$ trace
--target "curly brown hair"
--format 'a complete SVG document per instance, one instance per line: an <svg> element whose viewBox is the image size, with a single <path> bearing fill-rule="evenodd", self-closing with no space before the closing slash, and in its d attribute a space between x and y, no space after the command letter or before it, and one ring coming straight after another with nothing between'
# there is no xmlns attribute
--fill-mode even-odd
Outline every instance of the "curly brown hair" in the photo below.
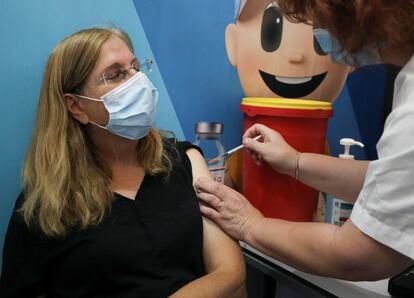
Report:
<svg viewBox="0 0 414 298"><path fill-rule="evenodd" d="M334 35L348 52L353 53L358 51L367 45L385 43L403 47L414 47L414 0L279 0L278 4L281 10L290 21L297 22L313 23L315 27L325 28Z"/></svg>

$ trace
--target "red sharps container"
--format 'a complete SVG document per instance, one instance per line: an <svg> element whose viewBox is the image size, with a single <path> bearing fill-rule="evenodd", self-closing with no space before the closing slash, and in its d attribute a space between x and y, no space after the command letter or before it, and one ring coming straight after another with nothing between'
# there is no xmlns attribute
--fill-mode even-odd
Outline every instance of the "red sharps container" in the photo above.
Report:
<svg viewBox="0 0 414 298"><path fill-rule="evenodd" d="M241 105L241 110L244 114L244 131L256 123L261 123L279 132L290 145L300 152L317 153L325 153L326 135L328 120L333 114L330 102L274 98L244 98ZM294 221L312 221L317 205L319 191L303 184L294 178L276 172L268 165L264 163L259 167L253 161L249 153L245 149L243 159L243 193L249 201L267 217L277 218Z"/></svg>

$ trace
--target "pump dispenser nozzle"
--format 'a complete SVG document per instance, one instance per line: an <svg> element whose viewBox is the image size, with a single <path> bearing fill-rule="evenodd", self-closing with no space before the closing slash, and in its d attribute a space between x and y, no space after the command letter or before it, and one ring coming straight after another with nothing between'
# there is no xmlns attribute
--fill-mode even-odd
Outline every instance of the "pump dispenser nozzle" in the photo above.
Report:
<svg viewBox="0 0 414 298"><path fill-rule="evenodd" d="M351 159L351 160L355 159L354 155L350 155L350 147L356 145L362 147L360 148L364 148L364 144L353 139L349 138L344 138L340 140L340 144L344 146L344 154L340 154L339 157L345 159Z"/></svg>

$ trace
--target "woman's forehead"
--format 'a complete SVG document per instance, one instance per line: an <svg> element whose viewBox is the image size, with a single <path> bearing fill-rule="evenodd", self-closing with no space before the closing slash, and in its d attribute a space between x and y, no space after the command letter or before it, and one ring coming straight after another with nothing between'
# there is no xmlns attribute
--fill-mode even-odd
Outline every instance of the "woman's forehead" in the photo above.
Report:
<svg viewBox="0 0 414 298"><path fill-rule="evenodd" d="M134 55L129 48L125 42L120 38L114 35L109 38L102 46L95 68L97 70L107 67L116 63L123 65L129 64L134 57Z"/></svg>

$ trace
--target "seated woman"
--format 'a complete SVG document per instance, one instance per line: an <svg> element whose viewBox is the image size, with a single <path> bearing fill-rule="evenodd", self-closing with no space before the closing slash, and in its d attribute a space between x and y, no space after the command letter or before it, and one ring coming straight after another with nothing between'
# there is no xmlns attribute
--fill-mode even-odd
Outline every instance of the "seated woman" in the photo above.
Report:
<svg viewBox="0 0 414 298"><path fill-rule="evenodd" d="M180 142L162 137L159 131L152 127L156 110L158 93L141 69L140 62L135 58L131 41L127 34L117 29L92 28L80 31L66 38L51 52L45 73L34 134L24 167L23 178L23 191L17 201L6 235L0 284L0 297L135 297L244 297L245 270L242 255L237 243L211 222L202 218L193 184L200 176L211 177L200 152L188 142Z"/></svg>

